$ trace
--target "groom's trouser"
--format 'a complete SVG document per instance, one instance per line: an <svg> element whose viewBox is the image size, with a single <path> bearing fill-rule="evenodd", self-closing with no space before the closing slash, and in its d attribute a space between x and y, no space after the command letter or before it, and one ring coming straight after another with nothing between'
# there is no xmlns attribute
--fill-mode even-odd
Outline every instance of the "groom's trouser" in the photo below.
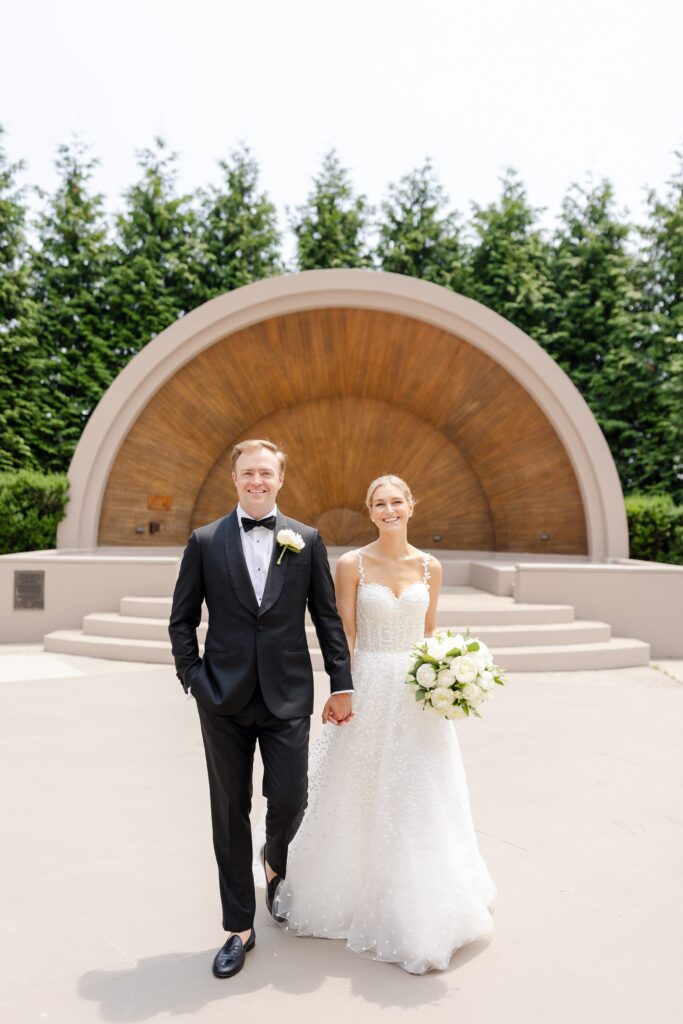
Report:
<svg viewBox="0 0 683 1024"><path fill-rule="evenodd" d="M263 793L267 800L266 829L266 859L277 875L286 873L287 849L301 822L307 803L307 778L310 717L281 720L267 710L259 686L244 709L235 715L225 716L215 714L198 705L208 771L214 848L218 866L224 930L245 931L252 927L255 913L255 895L252 865L253 856L250 817L253 787L252 778L255 745L258 740L264 770Z"/></svg>

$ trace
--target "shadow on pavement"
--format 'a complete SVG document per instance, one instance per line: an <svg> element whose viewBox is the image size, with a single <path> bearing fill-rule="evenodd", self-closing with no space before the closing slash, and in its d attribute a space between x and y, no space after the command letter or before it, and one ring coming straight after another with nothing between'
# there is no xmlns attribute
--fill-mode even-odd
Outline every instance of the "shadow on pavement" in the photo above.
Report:
<svg viewBox="0 0 683 1024"><path fill-rule="evenodd" d="M133 968L88 972L79 979L78 994L84 1000L97 1002L103 1019L114 1024L143 1021L165 1012L173 1016L193 1013L213 1002L232 1000L258 993L278 999L282 1011L282 997L314 993L330 978L350 978L352 995L379 1008L417 1008L436 1004L448 996L449 988L446 978L466 962L485 950L488 944L484 939L472 942L455 953L448 972L431 972L423 976L410 975L396 965L377 962L346 950L343 943L311 938L282 940L276 929L257 930L257 947L248 956L244 969L235 978L221 981L213 978L210 970L216 948L195 953L173 953L140 959ZM331 1008L326 996L327 1016Z"/></svg>

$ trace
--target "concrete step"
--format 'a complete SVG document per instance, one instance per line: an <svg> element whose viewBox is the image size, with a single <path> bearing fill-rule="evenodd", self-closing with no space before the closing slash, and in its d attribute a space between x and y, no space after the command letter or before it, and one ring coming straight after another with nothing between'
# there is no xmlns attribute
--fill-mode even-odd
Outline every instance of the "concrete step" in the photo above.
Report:
<svg viewBox="0 0 683 1024"><path fill-rule="evenodd" d="M613 638L602 642L539 646L492 646L495 661L508 671L552 671L618 668L649 663L650 649L648 644L626 638ZM169 664L173 661L169 642L160 640L131 639L122 637L91 635L78 630L60 630L47 635L44 641L46 650L99 658ZM312 649L311 654L314 670L319 671L324 667L320 650Z"/></svg>
<svg viewBox="0 0 683 1024"><path fill-rule="evenodd" d="M583 622L574 621L566 623L514 623L507 625L486 625L476 626L475 634L489 646L519 647L524 646L545 646L549 644L586 643L598 643L609 639L610 631L607 623ZM116 637L132 640L168 640L168 621L164 618L143 617L139 615L121 615L114 611L102 611L83 616L83 631L87 636ZM314 627L311 623L305 628L311 648L317 646ZM202 623L197 632L200 643L204 642L207 631L207 623ZM467 625L457 627L463 634L472 621L468 614Z"/></svg>
<svg viewBox="0 0 683 1024"><path fill-rule="evenodd" d="M546 646L550 644L567 644L601 642L610 639L610 627L606 623L585 621L572 621L556 623L533 623L515 622L505 625L485 624L476 626L476 635L490 646ZM168 620L161 618L120 615L116 613L93 613L83 617L83 633L92 636L168 641ZM306 630L311 648L318 647L314 625L308 624ZM198 628L198 640L203 644L208 626L204 621ZM468 616L464 624L456 628L463 633L473 620Z"/></svg>
<svg viewBox="0 0 683 1024"><path fill-rule="evenodd" d="M472 561L470 567L468 583L473 586L496 595L512 596L514 591L514 585L517 567L513 564L502 564L490 561L477 562Z"/></svg>
<svg viewBox="0 0 683 1024"><path fill-rule="evenodd" d="M470 581L470 566L468 562L453 560L444 560L440 559L442 566L442 586L448 586L468 584Z"/></svg>
<svg viewBox="0 0 683 1024"><path fill-rule="evenodd" d="M171 597L123 597L120 602L119 611L122 616L165 619L167 623L170 616L172 602ZM208 618L205 605L203 611L203 619Z"/></svg>
<svg viewBox="0 0 683 1024"><path fill-rule="evenodd" d="M173 664L173 658L169 641L134 639L120 637L91 635L79 630L58 630L44 636L44 650L62 653L74 654L89 657L127 661L146 662L160 664Z"/></svg>
<svg viewBox="0 0 683 1024"><path fill-rule="evenodd" d="M600 643L610 640L611 632L610 624L594 621L580 621L576 620L568 623L493 625L480 625L470 631L490 647L508 647L561 645L587 643ZM312 649L318 646L314 627L310 624L306 629L309 645ZM455 631L465 633L466 627L451 627Z"/></svg>
<svg viewBox="0 0 683 1024"><path fill-rule="evenodd" d="M170 616L172 603L171 597L129 597L121 598L119 612L122 616L149 618L161 618L167 621ZM464 585L443 585L441 593L441 597L457 595L464 593L479 594L480 590ZM207 611L204 605L202 618L207 619Z"/></svg>
<svg viewBox="0 0 683 1024"><path fill-rule="evenodd" d="M616 668L650 664L650 648L648 644L627 638L613 638L598 642L518 646L490 646L496 664L507 671L539 672L544 671L562 671ZM322 652L316 649L310 649L314 670L323 670Z"/></svg>
<svg viewBox="0 0 683 1024"><path fill-rule="evenodd" d="M455 623L460 629L464 626L556 623L568 623L574 620L574 608L570 605L516 603L512 597L495 595L465 585L444 587L440 595L436 621L440 627L451 626ZM120 603L120 613L123 617L164 620L167 624L171 609L171 598L124 597ZM202 621L207 622L207 613L204 607ZM312 621L307 614L307 623Z"/></svg>
<svg viewBox="0 0 683 1024"><path fill-rule="evenodd" d="M474 595L464 594L444 594L440 596L437 612L437 622L439 626L456 626L460 629L467 626L495 626L530 624L534 625L568 623L574 621L574 610L573 605L516 603L511 597L500 597L478 591Z"/></svg>
<svg viewBox="0 0 683 1024"><path fill-rule="evenodd" d="M87 635L99 636L103 637L107 636L123 638L162 641L169 642L168 619L163 618L121 615L117 613L93 613L83 617L83 633ZM200 644L204 642L208 626L207 622L203 620L198 629L198 637Z"/></svg>
<svg viewBox="0 0 683 1024"><path fill-rule="evenodd" d="M517 647L497 647L492 650L496 663L508 671L522 671L526 672L543 671L561 671L594 670L629 667L650 664L650 645L638 640L620 637L615 637L606 642L569 645Z"/></svg>

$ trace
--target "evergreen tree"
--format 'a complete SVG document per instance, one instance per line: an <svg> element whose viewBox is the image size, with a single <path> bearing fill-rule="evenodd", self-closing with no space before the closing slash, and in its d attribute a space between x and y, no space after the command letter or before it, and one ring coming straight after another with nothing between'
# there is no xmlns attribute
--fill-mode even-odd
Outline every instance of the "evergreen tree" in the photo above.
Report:
<svg viewBox="0 0 683 1024"><path fill-rule="evenodd" d="M198 234L200 250L200 287L203 301L247 284L281 272L282 266L279 254L279 238L276 209L265 193L258 193L258 167L247 148L243 147L233 152L229 162L223 161L219 163L223 176L222 187L213 187L202 197L200 222Z"/></svg>
<svg viewBox="0 0 683 1024"><path fill-rule="evenodd" d="M473 240L468 261L468 274L465 286L468 295L499 313L541 343L546 334L548 306L552 301L552 288L548 272L549 247L537 225L538 211L529 205L525 189L513 170L508 170L502 178L502 191L499 201L486 207L473 204L472 232Z"/></svg>
<svg viewBox="0 0 683 1024"><path fill-rule="evenodd" d="M198 218L191 204L192 196L176 194L176 155L167 153L163 140L157 138L154 150L147 149L138 154L142 174L140 180L125 193L126 208L116 219L115 265L107 288L116 345L116 357L121 367L158 333L204 300L201 284L198 227Z"/></svg>
<svg viewBox="0 0 683 1024"><path fill-rule="evenodd" d="M346 169L342 167L334 150L325 156L320 174L313 179L313 188L305 204L297 209L291 225L297 244L297 263L300 270L335 268L359 268L372 266L367 241L367 219L371 213L364 196L355 194Z"/></svg>
<svg viewBox="0 0 683 1024"><path fill-rule="evenodd" d="M649 195L650 223L643 231L646 247L643 256L643 278L648 307L652 316L652 332L650 344L658 363L658 375L663 410L666 464L659 479L659 489L670 493L679 503L683 503L683 151L677 154L679 165L669 182L667 194L662 200L653 192Z"/></svg>
<svg viewBox="0 0 683 1024"><path fill-rule="evenodd" d="M32 307L28 294L27 244L25 234L26 209L24 199L24 190L17 187L16 178L24 164L10 162L2 143L4 130L0 125L0 471L36 465L34 433L36 415L40 414L37 404L36 379L40 366L40 356L35 336L32 332Z"/></svg>
<svg viewBox="0 0 683 1024"><path fill-rule="evenodd" d="M666 457L663 445L663 412L660 388L663 370L643 290L641 268L629 246L631 227L616 214L611 183L604 181L589 190L574 185L563 202L561 221L555 242L552 263L556 297L546 346L584 395L605 435L626 491L649 490L663 471Z"/></svg>
<svg viewBox="0 0 683 1024"><path fill-rule="evenodd" d="M446 211L447 202L443 188L436 176L429 160L422 166L407 174L389 189L389 199L382 204L382 218L379 225L379 239L377 247L377 259L382 270L424 279L458 291L464 286L463 270L464 257L456 214Z"/></svg>
<svg viewBox="0 0 683 1024"><path fill-rule="evenodd" d="M32 254L32 292L35 330L44 359L36 403L39 413L36 434L40 450L35 452L42 468L57 471L66 469L89 415L118 369L117 362L112 355L105 295L105 287L111 267L111 250L108 243L102 196L89 194L88 187L96 162L86 157L84 147L76 144L59 147L56 165L61 178L58 187L38 221L39 244Z"/></svg>
<svg viewBox="0 0 683 1024"><path fill-rule="evenodd" d="M551 268L555 293L555 303L551 313L546 347L586 397L590 395L608 352L618 346L623 335L625 313L638 301L637 293L630 294L633 288L633 259L627 249L630 227L615 216L612 186L609 182L604 181L590 191L574 184L563 201L559 227L552 247Z"/></svg>

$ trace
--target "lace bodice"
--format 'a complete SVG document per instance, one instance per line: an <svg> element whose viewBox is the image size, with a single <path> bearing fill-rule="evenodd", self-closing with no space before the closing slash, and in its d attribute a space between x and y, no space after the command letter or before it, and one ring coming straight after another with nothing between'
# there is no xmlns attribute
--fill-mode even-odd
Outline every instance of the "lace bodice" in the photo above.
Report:
<svg viewBox="0 0 683 1024"><path fill-rule="evenodd" d="M423 555L423 580L413 582L397 597L386 585L366 581L362 553L357 554L359 577L356 608L356 652L407 651L413 642L424 637L425 617L429 604L429 554Z"/></svg>

